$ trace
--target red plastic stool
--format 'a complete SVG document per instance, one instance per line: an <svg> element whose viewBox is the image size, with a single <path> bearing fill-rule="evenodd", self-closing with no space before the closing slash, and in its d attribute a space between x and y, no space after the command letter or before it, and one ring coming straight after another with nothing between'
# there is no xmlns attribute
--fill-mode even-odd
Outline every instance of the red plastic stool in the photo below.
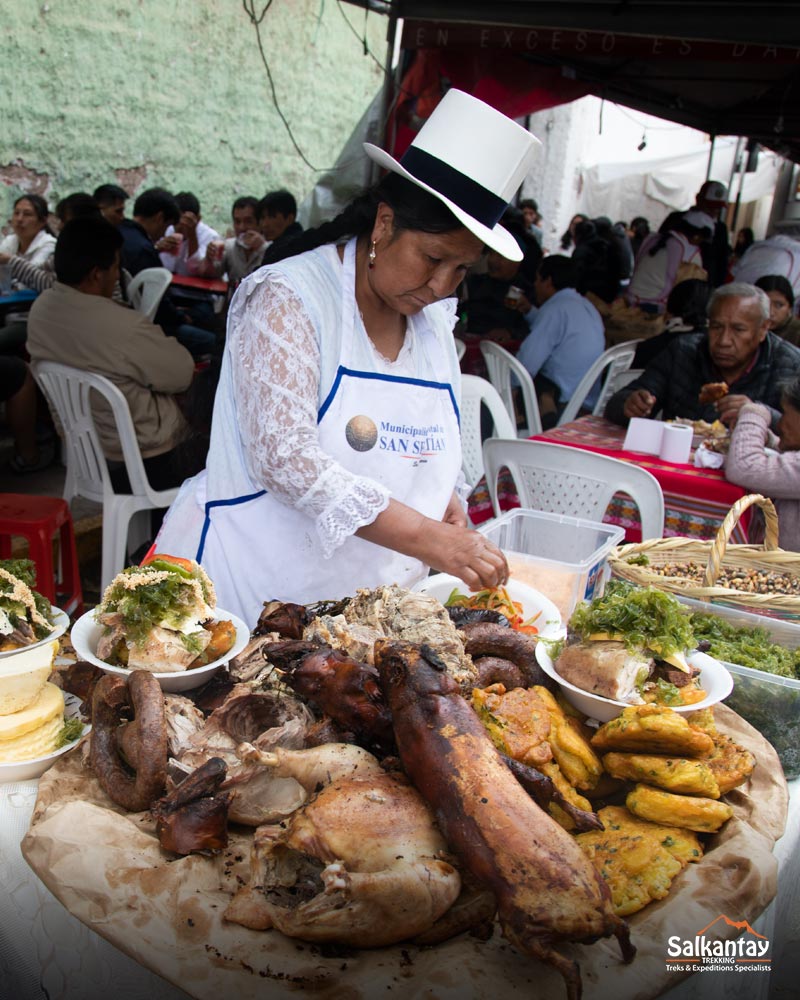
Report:
<svg viewBox="0 0 800 1000"><path fill-rule="evenodd" d="M68 503L63 499L20 494L0 493L0 558L11 558L11 536L20 536L28 539L29 557L36 565L37 581L36 590L69 615L83 613L83 601L73 524ZM53 539L57 534L59 539L59 552L60 572L56 571L53 559Z"/></svg>

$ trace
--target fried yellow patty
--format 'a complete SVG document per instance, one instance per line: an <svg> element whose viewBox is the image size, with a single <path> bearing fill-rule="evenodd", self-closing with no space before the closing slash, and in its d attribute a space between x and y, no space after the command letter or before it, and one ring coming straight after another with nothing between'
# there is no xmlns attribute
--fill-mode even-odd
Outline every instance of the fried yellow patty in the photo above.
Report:
<svg viewBox="0 0 800 1000"><path fill-rule="evenodd" d="M654 705L642 705L625 708L619 716L601 726L591 741L594 749L601 752L612 751L673 754L685 757L695 757L711 752L714 744L711 737L706 733L692 727L682 715L667 707Z"/></svg>
<svg viewBox="0 0 800 1000"><path fill-rule="evenodd" d="M733 814L731 807L722 802L707 798L674 794L638 783L626 798L626 807L638 817L656 823L679 827L705 833L716 832Z"/></svg>
<svg viewBox="0 0 800 1000"><path fill-rule="evenodd" d="M700 760L681 757L671 757L653 754L626 754L612 751L604 756L603 764L607 772L615 778L648 784L679 794L696 795L718 799L721 793L714 775L708 764Z"/></svg>

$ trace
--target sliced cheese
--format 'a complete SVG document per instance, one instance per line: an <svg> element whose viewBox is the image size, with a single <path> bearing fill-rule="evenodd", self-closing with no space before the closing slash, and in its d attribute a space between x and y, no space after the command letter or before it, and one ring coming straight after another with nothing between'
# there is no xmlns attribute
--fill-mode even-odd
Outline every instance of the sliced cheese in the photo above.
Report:
<svg viewBox="0 0 800 1000"><path fill-rule="evenodd" d="M30 759L50 753L55 748L55 743L64 723L64 698L61 689L51 683L46 683L42 691L33 704L21 711L0 717L0 761L6 762Z"/></svg>
<svg viewBox="0 0 800 1000"><path fill-rule="evenodd" d="M54 659L59 646L58 641L54 640L29 649L24 648L13 654L0 659L0 717L19 712L33 703L40 694L51 672Z"/></svg>
<svg viewBox="0 0 800 1000"><path fill-rule="evenodd" d="M691 668L688 663L683 652L677 651L664 656L660 651L661 647L657 644L650 644L647 648L661 659L685 673L690 674ZM622 634L604 632L592 633L588 638L591 641L615 641L624 642L625 638Z"/></svg>

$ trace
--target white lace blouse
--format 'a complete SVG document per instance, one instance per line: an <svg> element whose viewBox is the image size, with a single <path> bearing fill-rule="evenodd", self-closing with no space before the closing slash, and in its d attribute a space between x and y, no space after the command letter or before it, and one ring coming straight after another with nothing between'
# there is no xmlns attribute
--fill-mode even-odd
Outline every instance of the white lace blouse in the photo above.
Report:
<svg viewBox="0 0 800 1000"><path fill-rule="evenodd" d="M341 294L342 266L335 247L328 246L258 271L243 282L230 307L225 363L219 391L230 396L226 412L225 401L216 417L209 463L209 494L217 497L226 483L229 490L265 489L314 521L326 557L361 526L370 523L389 504L390 492L375 480L351 473L320 447L317 430L318 413L337 375L341 348ZM395 362L380 356L356 315L357 366L363 369L398 376L437 378L451 382L458 400L460 393L459 369L454 349L450 371L432 373L420 336L452 337L456 300L445 300L426 309L425 323L414 317L409 323L404 346ZM238 426L239 442L222 443L217 432L222 424ZM237 451L250 481L249 486L235 484Z"/></svg>

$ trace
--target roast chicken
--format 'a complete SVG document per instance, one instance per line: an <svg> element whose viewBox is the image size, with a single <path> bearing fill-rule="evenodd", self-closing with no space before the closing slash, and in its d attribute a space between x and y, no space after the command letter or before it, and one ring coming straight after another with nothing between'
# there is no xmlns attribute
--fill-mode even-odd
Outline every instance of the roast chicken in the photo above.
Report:
<svg viewBox="0 0 800 1000"><path fill-rule="evenodd" d="M225 912L226 919L254 929L276 928L288 936L319 942L335 942L361 947L380 947L416 936L430 929L458 898L462 882L458 873L446 859L446 845L421 797L401 775L384 772L377 760L360 747L344 744L330 744L306 750L263 752L251 747L242 749L243 758L273 771L276 776L296 779L312 797L281 825L263 825L256 830L251 857L251 883L236 894Z"/></svg>

